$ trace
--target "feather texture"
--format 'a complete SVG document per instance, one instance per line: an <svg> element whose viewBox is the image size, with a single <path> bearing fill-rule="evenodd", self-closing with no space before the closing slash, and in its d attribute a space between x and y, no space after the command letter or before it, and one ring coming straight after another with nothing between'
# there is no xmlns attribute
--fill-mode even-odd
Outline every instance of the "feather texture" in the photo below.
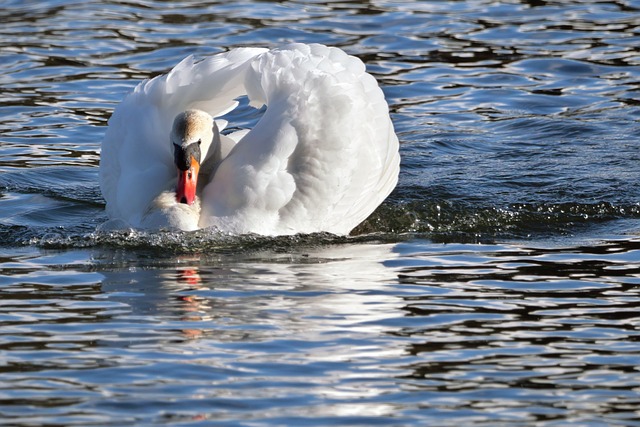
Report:
<svg viewBox="0 0 640 427"><path fill-rule="evenodd" d="M100 178L109 217L126 221L134 227L191 229L209 227L232 233L289 234L326 231L346 235L375 209L396 186L399 170L398 143L383 94L374 78L366 72L362 62L339 49L318 45L295 44L271 51L249 48L231 50L197 63L189 56L167 74L141 83L116 109L111 119L102 147ZM247 95L253 107L267 106L265 113L252 130L221 137L232 147L204 184L197 206L181 205L163 194L170 193L175 185L175 172L169 137L174 116L187 109L198 108L217 118L233 109L241 95Z"/></svg>

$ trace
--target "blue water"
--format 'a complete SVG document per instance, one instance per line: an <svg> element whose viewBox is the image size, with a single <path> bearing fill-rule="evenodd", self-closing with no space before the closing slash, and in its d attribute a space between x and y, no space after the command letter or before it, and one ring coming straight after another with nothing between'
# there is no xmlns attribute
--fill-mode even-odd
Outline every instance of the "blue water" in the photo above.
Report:
<svg viewBox="0 0 640 427"><path fill-rule="evenodd" d="M640 426L640 124L640 1L296 1L186 2L153 0L141 2L7 1L0 11L0 424L17 426L162 425L191 426L465 425L480 426ZM98 228L107 219L97 182L100 145L111 110L140 80L167 71L189 53L201 57L239 46L278 46L292 41L329 43L361 58L383 87L401 143L402 164L399 185L386 202L348 238L320 235L271 238L193 233L107 232ZM260 113L242 108L231 125L251 125Z"/></svg>

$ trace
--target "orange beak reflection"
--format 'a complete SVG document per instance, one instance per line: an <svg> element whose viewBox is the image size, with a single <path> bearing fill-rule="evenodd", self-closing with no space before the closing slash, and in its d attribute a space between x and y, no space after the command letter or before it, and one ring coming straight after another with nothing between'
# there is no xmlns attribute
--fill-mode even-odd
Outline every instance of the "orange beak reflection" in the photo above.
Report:
<svg viewBox="0 0 640 427"><path fill-rule="evenodd" d="M200 166L197 160L192 155L189 169L183 171L183 170L178 169L178 181L176 191L176 199L178 203L184 203L191 206L195 201L198 175Z"/></svg>

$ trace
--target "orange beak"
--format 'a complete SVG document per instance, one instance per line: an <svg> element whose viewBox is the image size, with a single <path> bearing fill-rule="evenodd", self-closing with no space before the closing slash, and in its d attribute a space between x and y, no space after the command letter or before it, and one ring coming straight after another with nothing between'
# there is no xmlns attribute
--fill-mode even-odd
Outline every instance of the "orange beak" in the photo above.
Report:
<svg viewBox="0 0 640 427"><path fill-rule="evenodd" d="M195 201L198 175L200 166L197 160L192 155L189 169L183 171L183 170L178 169L178 181L176 191L176 199L178 203L184 203L191 206Z"/></svg>

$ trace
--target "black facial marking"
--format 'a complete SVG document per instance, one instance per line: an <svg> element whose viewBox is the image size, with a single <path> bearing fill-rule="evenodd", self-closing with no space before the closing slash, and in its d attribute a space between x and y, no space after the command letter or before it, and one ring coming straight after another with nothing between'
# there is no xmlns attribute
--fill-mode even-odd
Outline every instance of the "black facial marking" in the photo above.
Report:
<svg viewBox="0 0 640 427"><path fill-rule="evenodd" d="M192 143L184 147L180 145L174 144L174 162L179 170L185 171L189 169L191 165L191 157L194 157L199 164L201 160L200 143Z"/></svg>

